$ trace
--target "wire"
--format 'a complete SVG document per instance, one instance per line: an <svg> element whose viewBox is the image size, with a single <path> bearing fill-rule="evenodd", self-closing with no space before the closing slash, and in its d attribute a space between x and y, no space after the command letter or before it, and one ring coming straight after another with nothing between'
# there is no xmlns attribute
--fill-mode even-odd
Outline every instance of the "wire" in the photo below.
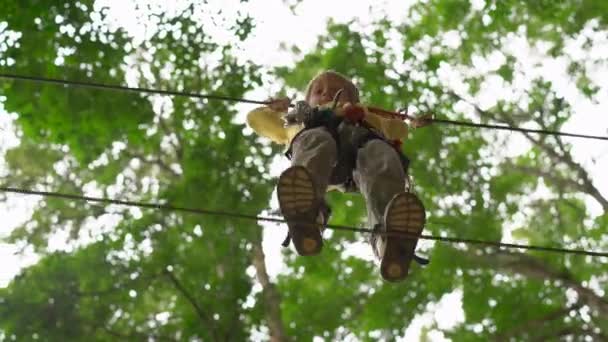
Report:
<svg viewBox="0 0 608 342"><path fill-rule="evenodd" d="M1 78L40 83L47 83L57 85L63 85L101 89L155 94L168 95L205 99L209 99L265 105L270 103L267 101L262 101L212 94L203 94L188 92L123 86L89 82L58 79L34 76L29 76L4 73L0 73ZM546 130L528 129L501 125L477 123L434 118L428 120L436 123L470 127L523 132L549 135L560 136L565 136L589 139L604 140L608 141L608 136L600 136L563 132ZM392 115L402 115L402 114L383 111ZM293 103L289 105L293 108Z"/></svg>
<svg viewBox="0 0 608 342"><path fill-rule="evenodd" d="M574 133L562 132L540 129L531 129L507 126L503 125L477 123L456 121L452 120L442 119L430 119L430 121L445 124L461 126L483 128L502 130L514 131L521 132L542 134L547 135L576 137L581 138L603 140L608 140L608 136L598 136Z"/></svg>
<svg viewBox="0 0 608 342"><path fill-rule="evenodd" d="M8 187L0 187L0 191L28 195L36 195L71 200L86 201L100 203L121 205L142 208L184 212L194 214L209 215L279 223L287 223L282 219L223 211L182 207L167 204L143 202L105 198L78 195L54 192L32 190ZM355 232L360 233L375 233L381 235L395 236L445 242L450 243L460 243L480 245L503 248L513 248L567 254L572 254L603 257L608 257L608 252L600 252L576 249L569 249L557 247L528 245L472 239L427 235L423 234L419 236L402 232L378 232L368 228L359 228L348 226L328 224L325 227L329 229Z"/></svg>
<svg viewBox="0 0 608 342"><path fill-rule="evenodd" d="M117 85L113 85L80 81L66 80L33 76L28 76L4 73L0 73L0 78L11 79L22 81L41 83L45 83L57 85L65 85L70 86L120 91L167 95L186 97L217 100L248 103L266 105L268 101L259 101L220 95L210 94L203 94L188 92L155 89L136 87L130 87Z"/></svg>

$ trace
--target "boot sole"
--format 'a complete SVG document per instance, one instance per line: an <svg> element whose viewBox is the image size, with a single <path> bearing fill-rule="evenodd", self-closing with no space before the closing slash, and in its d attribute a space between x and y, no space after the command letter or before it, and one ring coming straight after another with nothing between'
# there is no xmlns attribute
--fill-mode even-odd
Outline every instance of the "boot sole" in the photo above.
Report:
<svg viewBox="0 0 608 342"><path fill-rule="evenodd" d="M390 282L395 282L400 281L406 278L408 274L410 265L413 258L418 239L423 230L426 218L424 206L416 196L410 193L400 193L393 198L387 207L385 216L387 232L397 232L410 234L412 237L402 236L394 236L388 235L386 238L386 247L384 255L381 262L381 274L384 279Z"/></svg>
<svg viewBox="0 0 608 342"><path fill-rule="evenodd" d="M318 216L319 200L316 195L312 178L308 170L300 166L295 166L289 168L283 172L279 178L277 189L279 204L282 214L287 222L291 238L298 254L306 256L319 254L323 244L319 226L316 221Z"/></svg>

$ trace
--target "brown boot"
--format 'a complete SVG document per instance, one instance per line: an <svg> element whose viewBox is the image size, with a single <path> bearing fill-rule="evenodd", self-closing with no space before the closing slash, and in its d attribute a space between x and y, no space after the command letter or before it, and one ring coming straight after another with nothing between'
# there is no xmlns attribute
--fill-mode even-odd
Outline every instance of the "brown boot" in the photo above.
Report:
<svg viewBox="0 0 608 342"><path fill-rule="evenodd" d="M372 235L372 246L376 254L381 260L381 274L384 279L391 282L401 281L407 277L411 261L416 258L415 251L418 239L417 237L421 235L425 222L426 217L424 207L420 201L413 193L403 192L394 196L388 204L385 210L384 219L385 225L377 228L382 232L390 233L386 235L376 234ZM400 236L396 235L390 235L391 232L404 233ZM410 233L411 237L405 236Z"/></svg>
<svg viewBox="0 0 608 342"><path fill-rule="evenodd" d="M296 250L302 256L313 255L320 253L323 244L321 235L321 231L326 221L326 217L322 214L321 207L323 206L322 201L316 193L312 177L307 169L301 166L292 166L286 170L280 175L277 188L278 197L280 209L288 225L289 231L289 236L293 242Z"/></svg>

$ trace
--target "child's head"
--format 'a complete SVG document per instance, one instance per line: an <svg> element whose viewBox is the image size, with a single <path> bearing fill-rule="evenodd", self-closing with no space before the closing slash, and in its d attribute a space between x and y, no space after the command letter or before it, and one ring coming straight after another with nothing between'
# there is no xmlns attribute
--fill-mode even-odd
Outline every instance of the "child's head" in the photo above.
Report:
<svg viewBox="0 0 608 342"><path fill-rule="evenodd" d="M349 102L354 104L359 102L359 93L357 88L351 81L344 76L334 71L324 71L315 77L309 84L306 92L306 96L305 100L312 106L323 105L332 101L336 93L341 89L344 89L339 100L340 103L344 103Z"/></svg>

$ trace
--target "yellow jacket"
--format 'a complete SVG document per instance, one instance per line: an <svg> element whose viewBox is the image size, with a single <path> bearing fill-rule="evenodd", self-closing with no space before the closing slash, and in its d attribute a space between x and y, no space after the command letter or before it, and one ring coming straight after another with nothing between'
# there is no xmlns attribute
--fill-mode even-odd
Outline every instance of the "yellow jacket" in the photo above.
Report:
<svg viewBox="0 0 608 342"><path fill-rule="evenodd" d="M284 145L289 145L296 134L304 128L303 124L290 125L285 128L285 123L282 118L285 113L275 111L266 106L253 109L247 116L247 121L250 127L259 135L268 138L276 143ZM383 134L386 139L391 140L406 140L408 133L408 127L406 123L399 119L387 118L368 111L366 107L362 106L365 113L364 121ZM343 108L340 107L335 110L336 115L343 116Z"/></svg>

